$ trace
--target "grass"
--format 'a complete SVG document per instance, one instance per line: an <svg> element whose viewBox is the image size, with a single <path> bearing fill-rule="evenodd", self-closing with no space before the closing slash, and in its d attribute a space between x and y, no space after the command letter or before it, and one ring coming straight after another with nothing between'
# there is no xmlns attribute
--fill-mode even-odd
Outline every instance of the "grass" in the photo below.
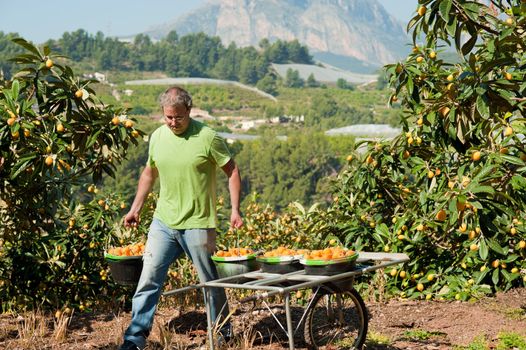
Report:
<svg viewBox="0 0 526 350"><path fill-rule="evenodd" d="M521 320L526 318L526 308L522 307L523 308L508 308L503 311L505 316L510 319L515 320Z"/></svg>
<svg viewBox="0 0 526 350"><path fill-rule="evenodd" d="M423 341L428 340L434 337L440 337L445 335L444 333L436 331L428 331L419 329L415 329L417 330L405 331L403 337L410 340Z"/></svg>
<svg viewBox="0 0 526 350"><path fill-rule="evenodd" d="M526 308L525 306L514 308L509 307L507 308L503 308L495 301L488 303L487 308L492 311L496 312L503 315L507 318L513 320L522 320L526 319Z"/></svg>
<svg viewBox="0 0 526 350"><path fill-rule="evenodd" d="M41 342L46 334L47 330L46 316L39 310L37 310L33 312L28 312L18 317L16 326L17 326L18 337L21 341L24 346L29 346L34 343Z"/></svg>
<svg viewBox="0 0 526 350"><path fill-rule="evenodd" d="M486 340L484 336L480 336L476 338L475 339L472 343L467 346L456 346L452 349L454 350L487 350L490 348L489 347Z"/></svg>
<svg viewBox="0 0 526 350"><path fill-rule="evenodd" d="M513 332L501 332L498 336L498 341L496 346L492 346L491 349L502 350L526 350L526 337L525 337ZM473 342L466 346L455 346L452 350L489 350L490 346L485 336L481 335L474 339Z"/></svg>
<svg viewBox="0 0 526 350"><path fill-rule="evenodd" d="M498 335L499 340L498 344L496 348L498 350L506 350L510 349L517 350L526 350L526 338L516 333L510 332L503 332Z"/></svg>
<svg viewBox="0 0 526 350"><path fill-rule="evenodd" d="M369 330L367 336L367 341L366 341L369 346L376 345L389 345L392 343L390 338L387 336L373 330Z"/></svg>

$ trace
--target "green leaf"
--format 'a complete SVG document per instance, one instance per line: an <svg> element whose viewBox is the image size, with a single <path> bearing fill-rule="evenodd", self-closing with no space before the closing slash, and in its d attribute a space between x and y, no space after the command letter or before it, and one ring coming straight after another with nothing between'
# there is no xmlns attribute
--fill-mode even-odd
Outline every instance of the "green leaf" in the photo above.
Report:
<svg viewBox="0 0 526 350"><path fill-rule="evenodd" d="M464 23L462 23L456 28L455 37L455 44L457 51L460 51L460 49L462 41L462 36L464 27Z"/></svg>
<svg viewBox="0 0 526 350"><path fill-rule="evenodd" d="M514 189L515 190L525 190L526 188L526 178L520 175L514 175L511 180L510 183Z"/></svg>
<svg viewBox="0 0 526 350"><path fill-rule="evenodd" d="M373 234L373 239L374 237L375 241L383 245L385 245L385 244L381 236L375 231Z"/></svg>
<svg viewBox="0 0 526 350"><path fill-rule="evenodd" d="M461 51L464 56L468 54L472 50L476 43L478 38L478 35L476 31L472 32L474 33L470 33L471 35L470 39L462 46Z"/></svg>
<svg viewBox="0 0 526 350"><path fill-rule="evenodd" d="M497 285L499 281L499 269L497 268L495 269L494 270L492 276L492 282L495 284L493 285Z"/></svg>
<svg viewBox="0 0 526 350"><path fill-rule="evenodd" d="M487 165L479 171L473 179L472 181L476 181L479 182L484 181L486 176L491 173L495 170L495 166L491 164L490 164L488 165Z"/></svg>
<svg viewBox="0 0 526 350"><path fill-rule="evenodd" d="M471 193L475 194L476 193L486 193L491 194L495 193L495 191L493 187L489 186L474 186L471 190L468 185L468 189Z"/></svg>
<svg viewBox="0 0 526 350"><path fill-rule="evenodd" d="M519 277L518 273L516 276L515 274L515 276L510 273L504 269L502 269L501 272L503 276L507 282L510 282Z"/></svg>
<svg viewBox="0 0 526 350"><path fill-rule="evenodd" d="M481 283L484 279L490 270L489 269L485 269L484 271L480 273L476 279L476 282L475 282L477 285Z"/></svg>
<svg viewBox="0 0 526 350"><path fill-rule="evenodd" d="M509 163L521 166L523 166L526 164L520 158L508 155L501 155L500 157Z"/></svg>
<svg viewBox="0 0 526 350"><path fill-rule="evenodd" d="M14 80L12 83L12 88L11 88L13 100L17 100L19 95L20 89L19 81L18 80Z"/></svg>
<svg viewBox="0 0 526 350"><path fill-rule="evenodd" d="M30 163L33 158L35 158L35 156L34 155L31 159L27 160L24 162L18 163L20 164L16 170L17 171L12 172L11 176L10 177L11 180L15 179L21 172L25 170ZM14 168L13 170L15 170Z"/></svg>
<svg viewBox="0 0 526 350"><path fill-rule="evenodd" d="M409 94L412 94L414 86L413 81L409 76L406 84L406 88L407 88Z"/></svg>
<svg viewBox="0 0 526 350"><path fill-rule="evenodd" d="M86 143L86 148L88 148L88 149L94 145L97 140L98 135L99 135L102 130L103 129L99 129L93 134L89 137Z"/></svg>
<svg viewBox="0 0 526 350"><path fill-rule="evenodd" d="M440 15L444 20L446 23L449 22L449 17L452 4L452 0L444 0L440 2L439 9Z"/></svg>
<svg viewBox="0 0 526 350"><path fill-rule="evenodd" d="M482 237L479 242L479 255L482 260L486 260L488 255L488 247L484 238Z"/></svg>
<svg viewBox="0 0 526 350"><path fill-rule="evenodd" d="M507 251L507 249L503 247L501 247L499 243L493 238L491 238L487 240L487 241L489 248L495 252L502 255L506 255Z"/></svg>
<svg viewBox="0 0 526 350"><path fill-rule="evenodd" d="M13 42L23 47L32 52L39 57L40 60L44 59L43 58L41 54L36 47L22 38L16 38L12 39Z"/></svg>
<svg viewBox="0 0 526 350"><path fill-rule="evenodd" d="M449 223L453 224L458 221L459 212L458 214L458 212L456 203L456 199L453 198L449 200L449 204L448 209L450 215L449 216Z"/></svg>
<svg viewBox="0 0 526 350"><path fill-rule="evenodd" d="M450 36L454 36L455 35L455 31L457 27L457 18L455 17L453 17L451 21L449 21L446 27L446 29L448 33Z"/></svg>
<svg viewBox="0 0 526 350"><path fill-rule="evenodd" d="M115 176L115 171L107 164L102 164L102 167L105 172L110 176L114 178Z"/></svg>
<svg viewBox="0 0 526 350"><path fill-rule="evenodd" d="M382 223L382 224L376 226L376 227L375 231L380 235L386 238L389 238L389 230L386 224Z"/></svg>
<svg viewBox="0 0 526 350"><path fill-rule="evenodd" d="M476 108L481 117L486 120L489 119L489 107L486 102L484 96L478 96L476 102Z"/></svg>

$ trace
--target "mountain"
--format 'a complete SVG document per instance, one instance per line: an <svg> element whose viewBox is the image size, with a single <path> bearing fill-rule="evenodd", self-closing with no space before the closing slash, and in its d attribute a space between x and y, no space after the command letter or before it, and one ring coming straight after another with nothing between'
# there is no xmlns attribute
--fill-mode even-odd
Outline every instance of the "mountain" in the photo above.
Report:
<svg viewBox="0 0 526 350"><path fill-rule="evenodd" d="M173 29L180 35L191 33L202 32L212 36L219 36L225 45L234 42L239 46L257 46L262 39L267 38L272 42L279 39L288 41L296 39L307 46L315 57L324 57L324 61L335 66L340 66L342 56L352 58L362 67L370 67L371 71L384 64L393 62L406 55L409 39L401 22L388 14L381 4L373 0L212 0L199 8L171 22L152 29L145 33L154 38L161 38Z"/></svg>

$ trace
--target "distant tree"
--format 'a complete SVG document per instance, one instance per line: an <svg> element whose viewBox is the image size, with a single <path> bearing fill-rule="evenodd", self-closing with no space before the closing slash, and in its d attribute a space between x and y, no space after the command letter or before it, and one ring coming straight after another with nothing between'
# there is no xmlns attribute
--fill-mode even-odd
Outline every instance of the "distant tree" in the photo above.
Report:
<svg viewBox="0 0 526 350"><path fill-rule="evenodd" d="M83 29L79 29L71 33L65 32L62 37L59 41L61 52L69 57L74 60L79 61L85 58L90 57L94 50L95 39L91 36Z"/></svg>
<svg viewBox="0 0 526 350"><path fill-rule="evenodd" d="M99 68L104 69L130 69L130 49L117 39L113 38L106 38L104 41L103 48L98 54L96 58Z"/></svg>
<svg viewBox="0 0 526 350"><path fill-rule="evenodd" d="M310 106L307 113L305 117L305 122L306 126L320 126L323 119L326 119L334 117L338 111L338 106L334 98L329 95L325 93L324 94L318 95L313 96Z"/></svg>
<svg viewBox="0 0 526 350"><path fill-rule="evenodd" d="M156 61L156 56L152 53L153 49L151 40L149 36L144 34L139 34L134 37L133 49L131 52L131 58L132 64L136 69L143 70L153 70L157 66Z"/></svg>
<svg viewBox="0 0 526 350"><path fill-rule="evenodd" d="M299 88L304 86L304 80L300 78L299 72L298 70L294 70L290 68L286 70L286 76L284 84L286 87Z"/></svg>
<svg viewBox="0 0 526 350"><path fill-rule="evenodd" d="M258 45L261 49L266 50L270 47L270 43L268 39L266 38L265 38L261 40Z"/></svg>
<svg viewBox="0 0 526 350"><path fill-rule="evenodd" d="M266 53L268 58L270 62L277 63L287 63L288 61L288 51L285 42L281 41L282 40L278 40L272 44L267 48Z"/></svg>
<svg viewBox="0 0 526 350"><path fill-rule="evenodd" d="M239 51L235 43L233 41L226 50L222 50L219 58L212 71L212 75L220 79L229 80L238 80L238 73L241 59Z"/></svg>
<svg viewBox="0 0 526 350"><path fill-rule="evenodd" d="M338 80L337 78L336 86L341 89L346 89L347 87L347 81L345 79L341 78L339 78Z"/></svg>
<svg viewBox="0 0 526 350"><path fill-rule="evenodd" d="M277 87L276 80L275 76L271 74L267 74L261 79L256 84L257 88L274 96L276 96L278 93Z"/></svg>
<svg viewBox="0 0 526 350"><path fill-rule="evenodd" d="M169 47L168 47L165 53L165 63L164 61L165 71L169 74L175 76L177 73L179 69L178 65L179 63L179 58L176 51L175 47L171 46Z"/></svg>
<svg viewBox="0 0 526 350"><path fill-rule="evenodd" d="M179 74L182 75L198 77L207 76L211 70L218 61L220 57L220 54L224 49L223 45L218 37L210 37L201 32L197 34L191 34L181 37L177 46L176 51L179 58Z"/></svg>
<svg viewBox="0 0 526 350"><path fill-rule="evenodd" d="M287 52L288 60L292 62L298 63L313 64L312 57L309 53L308 48L305 46L300 44L298 40L293 40L293 41L286 43Z"/></svg>
<svg viewBox="0 0 526 350"><path fill-rule="evenodd" d="M138 50L148 49L152 44L151 40L149 36L144 34L139 34L135 36L134 41L134 47L137 51Z"/></svg>
<svg viewBox="0 0 526 350"><path fill-rule="evenodd" d="M176 31L175 30L171 30L167 35L164 40L169 43L175 45L178 43L179 39L179 37Z"/></svg>
<svg viewBox="0 0 526 350"><path fill-rule="evenodd" d="M315 78L312 72L308 77L306 83L307 86L310 87L319 87L320 85L318 81Z"/></svg>
<svg viewBox="0 0 526 350"><path fill-rule="evenodd" d="M8 59L14 56L23 52L23 48L20 46L12 42L13 38L19 37L18 33L12 33L4 34L1 30L0 33L0 78L3 74L4 79L10 79L14 70L15 64Z"/></svg>
<svg viewBox="0 0 526 350"><path fill-rule="evenodd" d="M255 84L261 78L262 78L268 69L268 64L263 63L259 58L259 54L255 48L251 47L243 48L241 53L242 57L238 75L241 82L248 84ZM265 66L259 66L262 62Z"/></svg>
<svg viewBox="0 0 526 350"><path fill-rule="evenodd" d="M268 119L281 116L284 114L284 109L282 105L276 104L272 104L270 105L266 105L264 109L264 117Z"/></svg>
<svg viewBox="0 0 526 350"><path fill-rule="evenodd" d="M238 48L234 43L225 48L218 37L210 37L203 33L191 34L180 37L176 31L169 32L166 38L154 43L148 35L140 34L135 37L132 43L126 43L114 38L105 38L102 32L98 32L94 35L90 35L83 28L70 33L66 31L59 40L48 40L46 45L76 61L88 60L90 65L95 62L95 69L110 70L159 70L175 76L210 77L239 81L249 84L255 84L269 73L271 63L312 63L312 58L309 54L307 47L300 44L297 40L289 42L278 40L271 44L268 39L264 39L259 43L260 51L253 47ZM2 45L2 39L0 35L0 69L5 77L10 70L7 62L1 58L12 55L6 45ZM303 86L304 82L298 77L293 77L293 86ZM261 84L274 93L277 92L268 84L272 81L267 79Z"/></svg>

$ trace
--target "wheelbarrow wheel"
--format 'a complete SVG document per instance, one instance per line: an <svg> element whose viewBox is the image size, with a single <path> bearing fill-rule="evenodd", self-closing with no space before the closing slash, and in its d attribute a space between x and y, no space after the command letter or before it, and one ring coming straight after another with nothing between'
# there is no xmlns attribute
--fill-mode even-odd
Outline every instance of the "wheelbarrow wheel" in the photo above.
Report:
<svg viewBox="0 0 526 350"><path fill-rule="evenodd" d="M354 288L340 293L320 293L315 296L313 301L307 312L304 328L304 334L305 340L309 349L323 349L329 345L335 346L339 349L362 349L364 343L366 339L368 324L368 317L366 308L362 298Z"/></svg>

